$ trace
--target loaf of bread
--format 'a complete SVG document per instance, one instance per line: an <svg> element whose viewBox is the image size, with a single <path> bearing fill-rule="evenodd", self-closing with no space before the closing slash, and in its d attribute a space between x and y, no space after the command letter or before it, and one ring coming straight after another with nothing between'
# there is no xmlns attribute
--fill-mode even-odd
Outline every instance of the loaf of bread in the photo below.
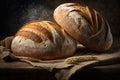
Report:
<svg viewBox="0 0 120 80"><path fill-rule="evenodd" d="M75 39L85 46L86 47L92 50L99 51L103 51L107 50L111 47L113 40L109 24L107 22L100 13L99 13L95 10L87 6L85 6L75 3L65 3L63 4L62 4L56 8L53 15L54 15L54 18L57 23L70 35Z"/></svg>
<svg viewBox="0 0 120 80"><path fill-rule="evenodd" d="M16 34L12 42L11 47L12 50L14 55L20 56L36 58L41 59L52 59L61 58L65 57L72 56L76 50L76 41L70 36L62 29L56 24L54 22L46 21L32 21L30 22L29 22L24 25L23 26Z"/></svg>

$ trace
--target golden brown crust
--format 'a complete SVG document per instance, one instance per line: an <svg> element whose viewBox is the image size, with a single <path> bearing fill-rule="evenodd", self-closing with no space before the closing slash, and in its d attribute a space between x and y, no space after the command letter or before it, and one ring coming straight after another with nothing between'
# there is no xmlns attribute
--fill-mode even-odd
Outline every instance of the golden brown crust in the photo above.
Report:
<svg viewBox="0 0 120 80"><path fill-rule="evenodd" d="M15 55L20 56L30 57L42 59L53 59L67 57L73 55L76 49L76 41L70 37L67 33L56 24L52 22L48 21L32 21L34 22L29 22L24 25L23 26L16 34L15 37L12 42L11 46L12 50Z"/></svg>
<svg viewBox="0 0 120 80"><path fill-rule="evenodd" d="M18 32L17 32L16 36L23 36L28 38L34 41L39 43L40 42L43 40L37 35L31 32L27 31L20 31Z"/></svg>
<svg viewBox="0 0 120 80"><path fill-rule="evenodd" d="M54 14L54 18L57 23L67 32L74 38L77 40L82 44L90 49L97 51L102 51L107 50L111 47L112 43L112 36L109 25L108 24L104 18L95 10L91 8L90 8L87 6L83 6L79 4L73 3L64 3L66 4L62 4L55 9Z"/></svg>

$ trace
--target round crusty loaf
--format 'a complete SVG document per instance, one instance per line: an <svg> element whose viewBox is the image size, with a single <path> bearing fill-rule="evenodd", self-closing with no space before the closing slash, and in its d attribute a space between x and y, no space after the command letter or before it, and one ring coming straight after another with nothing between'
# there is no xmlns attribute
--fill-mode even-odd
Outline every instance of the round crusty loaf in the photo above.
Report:
<svg viewBox="0 0 120 80"><path fill-rule="evenodd" d="M14 39L13 40L11 46L11 50L12 48L13 54L14 54L18 56L31 57L41 59L52 59L61 58L73 55L76 49L76 41L72 38L62 29L56 24L52 22L48 21L31 21L33 22L29 22L24 25L16 34Z"/></svg>
<svg viewBox="0 0 120 80"><path fill-rule="evenodd" d="M62 4L55 9L54 14L54 18L59 25L74 38L77 40L86 47L92 50L99 51L103 51L107 50L111 47L113 40L109 25L106 21L96 10L92 9L87 6L83 6L79 4L73 3L64 3L66 4Z"/></svg>

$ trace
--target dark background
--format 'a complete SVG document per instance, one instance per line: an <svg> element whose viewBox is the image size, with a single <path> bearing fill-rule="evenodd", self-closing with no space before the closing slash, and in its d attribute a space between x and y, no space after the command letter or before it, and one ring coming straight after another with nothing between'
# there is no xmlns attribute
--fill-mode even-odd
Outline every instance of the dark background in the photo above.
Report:
<svg viewBox="0 0 120 80"><path fill-rule="evenodd" d="M101 13L108 21L110 25L113 36L119 36L120 32L120 22L119 24L120 18L120 11L119 0L0 0L0 32L0 39L2 39L6 37L6 36L10 36L15 34L18 29L24 24L29 21L34 20L49 20L54 21L52 15L55 8L62 3L72 2L79 3L85 5L87 5L95 9Z"/></svg>

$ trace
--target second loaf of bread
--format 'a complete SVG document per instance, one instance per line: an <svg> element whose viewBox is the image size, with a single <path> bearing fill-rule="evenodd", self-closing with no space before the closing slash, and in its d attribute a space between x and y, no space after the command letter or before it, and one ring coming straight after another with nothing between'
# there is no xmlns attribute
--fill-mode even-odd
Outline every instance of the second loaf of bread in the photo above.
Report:
<svg viewBox="0 0 120 80"><path fill-rule="evenodd" d="M55 9L54 14L54 18L59 25L74 38L86 47L93 50L98 51L103 51L108 50L111 46L113 41L111 32L110 27L106 20L95 10L87 6L85 6L75 3L65 3L63 4L62 4Z"/></svg>

